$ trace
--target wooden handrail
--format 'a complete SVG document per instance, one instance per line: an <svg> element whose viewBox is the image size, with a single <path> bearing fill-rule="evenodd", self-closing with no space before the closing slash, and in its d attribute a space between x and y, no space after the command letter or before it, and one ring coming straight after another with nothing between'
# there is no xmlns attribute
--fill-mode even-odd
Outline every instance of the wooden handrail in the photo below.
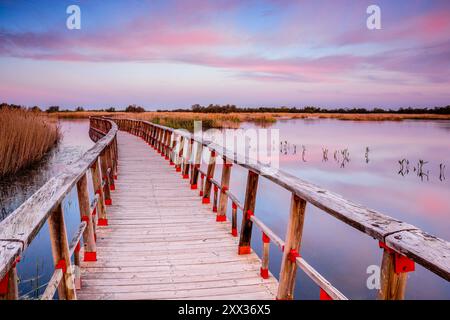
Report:
<svg viewBox="0 0 450 320"><path fill-rule="evenodd" d="M193 141L202 147L206 147L216 156L220 156L227 162L234 163L248 170L257 176L262 176L292 193L294 213L291 219L300 219L297 210L304 211L304 206L297 208L296 201L309 203L356 229L378 240L384 248L386 258L383 258L382 267L380 298L387 299L402 299L404 292L400 290L386 290L392 286L403 287L406 282L406 276L396 276L396 271L389 267L395 261L397 255L416 262L444 279L450 282L450 243L426 233L414 226L348 200L335 193L305 181L290 174L270 167L228 150L224 147L212 142L203 140L187 132L140 120L126 119L111 119L118 124L120 130L124 130L141 137L158 150L170 150L170 160L180 167L186 163L194 167L193 174L201 173L202 183L199 194L204 198L209 198L209 190L204 191L206 187L213 185L227 195L233 206L233 223L235 227L235 212L237 208L243 210L243 230L247 235L240 241L244 244L250 242L251 226L254 223L273 241L284 249L283 262L287 268L286 280L280 279L280 287L287 288L284 293L279 293L279 299L292 298L293 286L295 274L292 264L296 265L321 287L329 298L344 300L345 296L332 286L300 256L296 257L296 243L300 241L302 229L297 227L298 223L290 222L287 233L292 235L292 247L286 250L283 241L255 216L253 212L248 213L247 205L251 207L254 200L254 195L247 199L249 193L257 190L247 190L246 203L242 204L229 189L221 190L222 184L197 167L201 161L196 156L195 161L190 153L185 157L183 149L184 141ZM192 176L190 182L191 186L197 187L198 176ZM254 185L250 189L257 187L257 180L253 181L249 177L249 181ZM213 172L210 164L207 170ZM163 140L163 136L171 138ZM385 291L394 291L389 294Z"/></svg>
<svg viewBox="0 0 450 320"><path fill-rule="evenodd" d="M75 249L69 246L65 229L64 216L61 203L75 185L82 183L86 184L86 172L91 169L93 165L97 164L101 155L106 152L108 157L110 171L114 172L117 165L116 138L118 128L116 124L110 120L99 118L90 118L90 137L97 143L88 150L79 160L55 177L50 180L10 215L3 220L0 224L0 280L4 279L11 272L16 273L15 266L21 255L31 243L39 232L46 221L50 219L50 233L52 245L52 251L55 263L62 259L61 269L72 270L70 259ZM94 229L92 216L102 200L100 196L96 196L93 203L89 204L87 190L84 190L82 195L79 187L78 192L79 200L87 201L84 207L85 212L80 212L82 220L84 215L91 217L80 224L85 244L87 238L93 236ZM63 279L66 290L64 297L75 300L76 296L72 287L73 277L70 271L64 272L64 276L59 276L59 270L52 279L57 279L57 286ZM83 211L81 204L79 208Z"/></svg>

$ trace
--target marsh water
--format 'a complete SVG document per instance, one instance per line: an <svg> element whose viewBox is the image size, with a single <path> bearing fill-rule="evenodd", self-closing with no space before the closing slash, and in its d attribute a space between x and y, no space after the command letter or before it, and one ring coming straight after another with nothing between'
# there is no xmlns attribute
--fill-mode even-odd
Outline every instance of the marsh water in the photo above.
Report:
<svg viewBox="0 0 450 320"><path fill-rule="evenodd" d="M342 195L353 201L419 227L428 233L450 240L450 121L359 122L324 119L293 120L279 120L268 129L279 129L281 143L278 148L281 169L303 179ZM350 227L318 209L308 203L301 250L302 256L338 289L351 299L376 299L377 290L367 287L368 267L380 265L382 253L377 241ZM88 137L88 121L61 121L60 126L64 135L60 145L40 164L10 179L0 181L0 206L5 214L12 211L31 195L50 178L81 156L92 144ZM21 295L32 298L43 291L35 289L47 283L52 271L51 252L46 225L27 251L18 265ZM283 239L289 213L290 193L262 177L259 184L255 213ZM406 299L450 299L450 284L416 264L416 271L409 274ZM319 288L299 270L296 288L296 299L318 299ZM69 238L80 221L75 189L64 202ZM246 172L238 166L233 166L230 190L243 200ZM281 254L277 247L271 245L270 270L275 276L279 274ZM255 226L251 245L260 255L261 245L261 233ZM255 124L245 123L242 128L257 128ZM216 178L220 179L220 170L216 170Z"/></svg>

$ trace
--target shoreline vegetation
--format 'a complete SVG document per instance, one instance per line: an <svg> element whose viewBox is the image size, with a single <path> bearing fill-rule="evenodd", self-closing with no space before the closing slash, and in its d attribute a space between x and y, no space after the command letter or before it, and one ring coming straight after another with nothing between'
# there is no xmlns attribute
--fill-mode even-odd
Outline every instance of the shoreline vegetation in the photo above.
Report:
<svg viewBox="0 0 450 320"><path fill-rule="evenodd" d="M50 106L45 111L51 118L72 119L85 119L91 116L106 116L114 118L133 118L139 120L145 120L175 128L181 128L193 131L193 121L201 120L204 129L213 128L239 128L242 122L251 122L263 126L270 126L279 120L298 119L332 119L354 121L391 121L414 120L450 120L450 106L429 108L401 108L397 110L376 108L372 109L358 108L346 109L342 108L336 109L326 109L315 107L294 108L282 107L273 108L269 107L251 108L244 108L233 105L215 105L203 106L196 104L189 109L146 111L142 106L132 105L120 110L113 107L99 110L86 110L80 106L73 110L63 110L58 106ZM36 106L29 110L37 112L42 110ZM0 109L7 104L0 104Z"/></svg>
<svg viewBox="0 0 450 320"><path fill-rule="evenodd" d="M58 143L60 136L59 128L55 119L49 117L44 113L28 110L22 108L0 107L0 177L14 174L40 160Z"/></svg>
<svg viewBox="0 0 450 320"><path fill-rule="evenodd" d="M133 118L139 120L145 120L174 128L182 128L193 132L193 121L201 120L204 129L213 128L239 128L242 122L251 122L263 126L270 126L279 120L298 119L331 119L355 121L391 121L414 120L450 120L450 106L438 107L432 109L402 108L398 110L375 109L369 110L360 108L352 109L335 109L331 110L312 107L308 107L300 109L294 108L241 108L231 105L220 106L212 105L205 107L194 105L189 109L147 111L143 108L135 105L131 105L122 111L117 111L113 108L102 110L95 110L85 111L81 107L73 111L56 111L50 113L59 118L87 118L91 116L106 116L118 118Z"/></svg>

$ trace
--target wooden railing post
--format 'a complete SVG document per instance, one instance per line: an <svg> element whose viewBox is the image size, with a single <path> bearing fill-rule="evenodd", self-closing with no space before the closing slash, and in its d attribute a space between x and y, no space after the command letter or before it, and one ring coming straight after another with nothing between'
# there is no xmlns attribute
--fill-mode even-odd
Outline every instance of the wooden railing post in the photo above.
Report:
<svg viewBox="0 0 450 320"><path fill-rule="evenodd" d="M78 197L80 211L81 221L86 221L87 225L83 233L84 251L84 261L96 261L96 248L94 228L92 213L91 214L90 206L88 190L87 181L87 176L88 175L84 174L77 183Z"/></svg>
<svg viewBox="0 0 450 320"><path fill-rule="evenodd" d="M179 152L178 153L176 160L176 172L181 172L182 163L184 150L183 151L184 145L184 136L180 136Z"/></svg>
<svg viewBox="0 0 450 320"><path fill-rule="evenodd" d="M63 272L63 278L58 288L58 295L60 299L75 300L77 299L75 288L74 280L68 241L64 219L64 214L61 203L59 204L54 212L53 211L48 220L49 231L53 258L55 268L60 268Z"/></svg>
<svg viewBox="0 0 450 320"><path fill-rule="evenodd" d="M383 300L403 300L405 296L406 285L407 281L407 272L414 270L414 262L390 249L385 244L380 242L380 245L383 249L383 254L380 273L380 289L378 295L378 299ZM399 268L402 261L405 261L404 269ZM409 266L413 269L408 269Z"/></svg>
<svg viewBox="0 0 450 320"><path fill-rule="evenodd" d="M269 277L269 255L270 243L270 239L263 231L262 236L263 247L262 264L260 274L263 279L268 279Z"/></svg>
<svg viewBox="0 0 450 320"><path fill-rule="evenodd" d="M167 131L165 142L165 160L170 160L170 152L171 146L170 148L171 138L172 132L168 130Z"/></svg>
<svg viewBox="0 0 450 320"><path fill-rule="evenodd" d="M18 280L16 264L14 264L3 279L0 279L0 300L18 300Z"/></svg>
<svg viewBox="0 0 450 320"><path fill-rule="evenodd" d="M171 134L169 140L170 145L169 152L169 165L171 166L175 164L175 152L176 140L176 136L174 132L171 132Z"/></svg>
<svg viewBox="0 0 450 320"><path fill-rule="evenodd" d="M236 203L233 202L232 205L232 227L231 234L235 237L237 237L238 234L237 229L237 207Z"/></svg>
<svg viewBox="0 0 450 320"><path fill-rule="evenodd" d="M102 181L104 196L105 205L111 205L112 203L110 187L110 184L108 172L108 167L107 154L106 150L103 150L100 156L100 164L102 177Z"/></svg>
<svg viewBox="0 0 450 320"><path fill-rule="evenodd" d="M114 170L113 157L111 145L110 144L107 148L106 146L106 154L107 166L109 170L107 173L108 178L109 182L109 187L111 191L114 191L115 189L114 174Z"/></svg>
<svg viewBox="0 0 450 320"><path fill-rule="evenodd" d="M218 210L218 214L216 219L218 222L222 221L226 221L226 216L228 200L228 196L226 192L227 191L229 190L231 171L232 164L227 162L226 158L224 156L223 161L222 173L221 182L221 190L219 203Z"/></svg>
<svg viewBox="0 0 450 320"><path fill-rule="evenodd" d="M193 189L193 190L197 189L198 180L199 170L201 164L201 160L203 148L203 144L197 142L197 145L195 157L192 169L191 180L190 179L191 189Z"/></svg>
<svg viewBox="0 0 450 320"><path fill-rule="evenodd" d="M208 163L206 178L204 186L202 202L204 204L209 204L210 202L210 196L212 184L211 178L212 180L214 177L215 166L216 158L216 152L213 150L211 150L210 154L209 165Z"/></svg>
<svg viewBox="0 0 450 320"><path fill-rule="evenodd" d="M98 160L96 160L91 168L91 174L93 182L94 190L95 194L98 194L99 197L98 202L98 225L101 226L107 226L108 224L105 205L104 198L104 192L102 187L102 183L99 158L96 159Z"/></svg>
<svg viewBox="0 0 450 320"><path fill-rule="evenodd" d="M305 214L306 201L294 194L292 194L291 201L290 214L287 229L281 267L277 297L280 300L292 300L295 285L297 268L296 259L299 255L300 246L302 237Z"/></svg>
<svg viewBox="0 0 450 320"><path fill-rule="evenodd" d="M187 150L187 151L185 159L185 163L183 169L183 174L182 172L183 179L189 179L189 176L190 162L193 150L193 144L194 140L192 138L188 140L187 145L188 143Z"/></svg>
<svg viewBox="0 0 450 320"><path fill-rule="evenodd" d="M251 244L252 224L251 217L254 213L256 202L256 198L258 183L259 175L254 172L249 170L248 174L245 199L241 229L239 245L238 250L238 254L247 254L251 253Z"/></svg>

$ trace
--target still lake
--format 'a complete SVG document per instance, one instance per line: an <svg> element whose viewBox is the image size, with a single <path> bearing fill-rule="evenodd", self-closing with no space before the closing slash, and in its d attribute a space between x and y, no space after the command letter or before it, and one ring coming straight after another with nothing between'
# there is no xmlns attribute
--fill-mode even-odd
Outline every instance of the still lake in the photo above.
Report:
<svg viewBox="0 0 450 320"><path fill-rule="evenodd" d="M419 227L423 230L446 240L450 240L450 121L355 122L326 119L299 119L295 120L279 120L268 129L278 129L281 142L279 153L280 168L305 180L342 195L353 201ZM380 264L382 253L377 241L344 224L331 216L308 204L304 229L301 252L303 257L338 289L351 299L375 299L377 291L366 286L368 266ZM71 121L60 121L63 138L59 146L40 164L10 179L0 181L0 209L9 214L31 195L51 177L76 160L93 144L88 137L88 121ZM28 297L33 298L38 291L34 289L46 283L52 273L51 252L46 225L25 253L18 267L21 282L20 289L22 295L30 292ZM259 184L255 214L283 239L289 211L290 193L262 177ZM409 274L406 295L406 299L450 299L450 284L417 265L416 271ZM296 299L318 299L320 289L299 270L296 288ZM72 193L64 202L70 238L79 222L79 217L76 193ZM238 166L233 166L230 188L242 201L244 196L246 171ZM279 248L271 245L270 271L278 277L281 254ZM260 255L261 245L261 233L255 226L251 245ZM242 128L258 128L255 124L243 123ZM215 178L220 180L220 170L216 170ZM38 281L28 281L39 275Z"/></svg>

